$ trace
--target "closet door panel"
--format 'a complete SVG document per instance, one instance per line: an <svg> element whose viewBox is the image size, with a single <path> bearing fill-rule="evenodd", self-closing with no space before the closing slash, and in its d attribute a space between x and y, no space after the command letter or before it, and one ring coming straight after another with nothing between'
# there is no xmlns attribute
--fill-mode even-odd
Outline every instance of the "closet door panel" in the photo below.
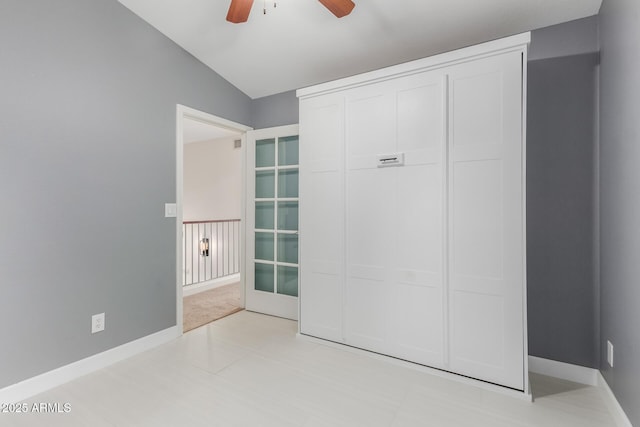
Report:
<svg viewBox="0 0 640 427"><path fill-rule="evenodd" d="M443 235L442 168L440 164L431 164L401 168L398 168L397 199L395 206L395 220L392 225L395 235L394 265L399 274L397 279L405 281L414 276L414 282L440 287L442 283L443 243ZM412 276L402 272L416 272Z"/></svg>
<svg viewBox="0 0 640 427"><path fill-rule="evenodd" d="M396 95L397 111L397 143L398 151L408 153L428 153L427 156L417 156L416 163L439 163L443 148L444 122L444 97L447 95L443 92L445 75L442 71L437 70L427 73L422 73L398 80L398 87Z"/></svg>
<svg viewBox="0 0 640 427"><path fill-rule="evenodd" d="M522 112L521 53L513 52L456 66L450 69L449 98L449 277L450 363L451 371L518 389L524 389L523 293L524 263L522 152Z"/></svg>
<svg viewBox="0 0 640 427"><path fill-rule="evenodd" d="M390 221L393 211L395 170L361 169L349 172L347 188L349 199L347 213L347 264L345 320L346 334L346 342L352 345L382 352L388 352L389 319L394 306L390 302L388 263L392 255L391 246L393 231Z"/></svg>
<svg viewBox="0 0 640 427"><path fill-rule="evenodd" d="M312 172L343 172L344 126L344 97L339 95L325 97L306 100L300 104L300 126L304 128L305 132L304 136L306 143L304 147L300 147L301 155L306 153L307 171Z"/></svg>
<svg viewBox="0 0 640 427"><path fill-rule="evenodd" d="M395 182L396 171L388 169L384 170L369 169L352 171L349 176L348 187L347 191L349 195L347 218L347 256L349 268L348 272L356 271L353 267L360 266L369 266L376 269L387 267L391 254L391 244L394 232L392 223L395 199Z"/></svg>
<svg viewBox="0 0 640 427"><path fill-rule="evenodd" d="M392 153L396 150L395 125L395 107L392 89L389 83L383 83L351 90L346 93L346 138L347 176L354 170L365 169L377 169L377 155Z"/></svg>
<svg viewBox="0 0 640 427"><path fill-rule="evenodd" d="M392 289L394 305L392 327L394 332L391 336L394 356L435 367L443 367L444 330L443 289L443 243L442 166L437 164L398 167L397 200L395 207L395 221L392 227L395 232L392 275Z"/></svg>
<svg viewBox="0 0 640 427"><path fill-rule="evenodd" d="M454 147L478 146L484 147L500 143L503 139L503 114L504 106L501 98L504 73L499 67L492 68L479 66L485 69L474 71L468 75L453 77L452 82L452 115L458 125L452 127L452 138ZM474 63L464 68L472 68L477 67L479 63Z"/></svg>
<svg viewBox="0 0 640 427"><path fill-rule="evenodd" d="M455 358L452 362L452 367L456 373L456 366L460 366L464 362L472 363L475 367L484 366L488 371L504 366L506 355L504 350L506 337L504 324L505 310L505 298L498 295L488 295L478 296L472 292L453 292L453 304L456 308L453 313L454 336L452 344L452 353ZM491 378L477 375L476 378L487 379Z"/></svg>
<svg viewBox="0 0 640 427"><path fill-rule="evenodd" d="M350 90L346 95L346 201L346 248L347 254L345 322L345 337L348 344L389 354L389 321L393 308L389 286L389 265L392 254L393 228L393 208L396 198L395 192L396 172L392 169L381 169L377 167L377 156L395 151L393 92L388 84L378 84Z"/></svg>
<svg viewBox="0 0 640 427"><path fill-rule="evenodd" d="M342 314L344 270L344 165L344 97L339 94L301 101L300 106L300 224L299 228L300 252L300 333L339 342L343 341L343 319Z"/></svg>
<svg viewBox="0 0 640 427"><path fill-rule="evenodd" d="M405 154L405 165L397 168L398 178L396 189L397 199L394 219L396 232L395 247L395 267L400 271L415 271L432 276L429 285L441 287L442 283L443 241L443 221L444 171L443 167L444 155L444 77L441 72L435 71L399 79L398 84L399 88L396 93L397 129L397 150ZM406 275L401 274L398 278L406 281Z"/></svg>
<svg viewBox="0 0 640 427"><path fill-rule="evenodd" d="M302 248L301 259L309 260L302 271L301 287L305 297L301 301L301 312L305 314L301 321L301 331L308 334L336 341L342 341L342 280L343 262L341 254L343 250L337 246L343 239L343 214L336 207L342 204L342 176L332 172L315 172L309 177L310 196L303 201L309 214L302 216L307 222L301 222L300 237L303 243L312 242Z"/></svg>
<svg viewBox="0 0 640 427"><path fill-rule="evenodd" d="M443 368L443 333L442 289L438 286L430 286L422 284L396 283L393 301L399 309L394 310L395 315L393 320L394 324L400 326L393 329L393 350L389 354L402 359L438 368Z"/></svg>
<svg viewBox="0 0 640 427"><path fill-rule="evenodd" d="M505 197L503 190L503 163L501 159L456 161L452 171L452 185L455 190L452 200L453 204L452 216L453 220L452 244L455 273L460 276L460 281L466 278L481 279L502 279L504 259L503 201Z"/></svg>
<svg viewBox="0 0 640 427"><path fill-rule="evenodd" d="M390 348L388 343L390 304L390 295L384 280L362 279L358 277L349 277L346 292L347 303L345 321L346 328L345 333L346 343L352 346L385 354L390 354Z"/></svg>
<svg viewBox="0 0 640 427"><path fill-rule="evenodd" d="M396 93L397 129L397 151L404 153L405 165L396 169L398 175L393 228L395 233L392 268L392 290L394 297L392 347L394 356L435 367L444 367L444 330L443 251L444 139L445 129L444 90L445 76L440 70L398 79Z"/></svg>

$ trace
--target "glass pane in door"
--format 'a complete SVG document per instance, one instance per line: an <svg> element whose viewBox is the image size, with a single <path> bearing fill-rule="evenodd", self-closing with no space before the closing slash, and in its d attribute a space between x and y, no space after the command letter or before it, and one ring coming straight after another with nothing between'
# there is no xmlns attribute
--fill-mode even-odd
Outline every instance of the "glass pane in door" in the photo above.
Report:
<svg viewBox="0 0 640 427"><path fill-rule="evenodd" d="M283 230L298 231L298 201L287 201L285 202L278 202L278 229Z"/></svg>
<svg viewBox="0 0 640 427"><path fill-rule="evenodd" d="M299 182L298 155L298 136L294 136L257 140L255 150L255 205L254 254L255 290L286 296L297 297L298 293L298 212Z"/></svg>
<svg viewBox="0 0 640 427"><path fill-rule="evenodd" d="M280 294L298 297L298 267L282 266L278 266L277 270L278 292Z"/></svg>
<svg viewBox="0 0 640 427"><path fill-rule="evenodd" d="M278 198L298 198L298 169L286 169L278 171Z"/></svg>
<svg viewBox="0 0 640 427"><path fill-rule="evenodd" d="M299 161L299 151L298 136L282 137L278 139L278 166L293 165L297 165Z"/></svg>
<svg viewBox="0 0 640 427"><path fill-rule="evenodd" d="M270 230L274 229L275 216L274 209L274 202L255 202L255 228L257 229Z"/></svg>
<svg viewBox="0 0 640 427"><path fill-rule="evenodd" d="M274 233L256 232L255 241L255 259L269 261L274 261Z"/></svg>
<svg viewBox="0 0 640 427"><path fill-rule="evenodd" d="M277 259L279 262L283 262L293 264L298 264L298 236L295 234L278 234L277 241L277 251L278 255Z"/></svg>
<svg viewBox="0 0 640 427"><path fill-rule="evenodd" d="M274 265L257 263L255 265L255 289L261 291L269 292L274 293Z"/></svg>
<svg viewBox="0 0 640 427"><path fill-rule="evenodd" d="M271 170L266 171L256 171L255 196L257 199L264 198L275 198L275 172Z"/></svg>
<svg viewBox="0 0 640 427"><path fill-rule="evenodd" d="M275 139L271 138L271 139L258 140L256 143L255 158L256 162L255 167L270 167L275 166Z"/></svg>

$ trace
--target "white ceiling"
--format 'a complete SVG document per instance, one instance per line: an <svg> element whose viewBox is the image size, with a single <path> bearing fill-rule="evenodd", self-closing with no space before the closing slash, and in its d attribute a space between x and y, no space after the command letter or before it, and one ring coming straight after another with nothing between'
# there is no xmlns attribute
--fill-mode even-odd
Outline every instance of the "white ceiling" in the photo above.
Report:
<svg viewBox="0 0 640 427"><path fill-rule="evenodd" d="M183 122L183 137L184 143L190 143L213 140L223 138L228 138L241 135L240 133L216 126L187 118L185 118Z"/></svg>
<svg viewBox="0 0 640 427"><path fill-rule="evenodd" d="M338 20L316 0L277 0L277 8L267 5L267 15L262 14L265 0L255 0L248 23L230 24L225 19L230 0L118 0L252 98L258 98L331 80L538 28L597 14L603 0L354 0L357 5L350 15Z"/></svg>

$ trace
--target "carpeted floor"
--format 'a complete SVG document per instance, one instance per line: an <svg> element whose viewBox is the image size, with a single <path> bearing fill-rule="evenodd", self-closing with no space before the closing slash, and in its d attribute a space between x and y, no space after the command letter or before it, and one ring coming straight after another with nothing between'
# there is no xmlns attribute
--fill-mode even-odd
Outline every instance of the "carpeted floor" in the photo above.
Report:
<svg viewBox="0 0 640 427"><path fill-rule="evenodd" d="M238 282L185 297L183 300L184 307L183 312L183 331L186 332L241 310L240 301L240 282Z"/></svg>

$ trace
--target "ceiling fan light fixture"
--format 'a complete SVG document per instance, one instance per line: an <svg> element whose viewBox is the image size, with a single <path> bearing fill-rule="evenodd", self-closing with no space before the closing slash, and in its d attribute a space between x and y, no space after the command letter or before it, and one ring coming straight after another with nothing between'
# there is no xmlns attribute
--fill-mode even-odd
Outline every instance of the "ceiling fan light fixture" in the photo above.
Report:
<svg viewBox="0 0 640 427"><path fill-rule="evenodd" d="M243 23L247 21L253 4L253 0L231 0L226 20L232 23ZM321 4L325 6L329 11L337 17L340 18L350 14L356 4L351 0L319 0ZM266 14L267 10L267 0L263 0L263 14ZM273 2L273 7L277 8L277 0L268 0Z"/></svg>
<svg viewBox="0 0 640 427"><path fill-rule="evenodd" d="M355 7L355 3L351 0L319 0L325 7L337 17L340 18L350 14L354 7Z"/></svg>
<svg viewBox="0 0 640 427"><path fill-rule="evenodd" d="M226 19L228 21L232 23L242 23L248 21L249 14L253 5L253 0L231 0L231 2Z"/></svg>

